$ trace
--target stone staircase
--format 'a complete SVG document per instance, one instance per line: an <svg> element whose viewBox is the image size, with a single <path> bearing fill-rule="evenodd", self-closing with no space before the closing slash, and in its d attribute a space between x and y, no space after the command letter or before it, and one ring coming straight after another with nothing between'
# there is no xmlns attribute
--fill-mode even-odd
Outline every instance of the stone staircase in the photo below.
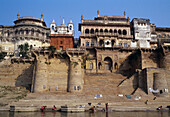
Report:
<svg viewBox="0 0 170 117"><path fill-rule="evenodd" d="M125 94L129 94L128 84L121 87L120 85L123 80L125 81L126 77L123 76L119 74L113 73L109 73L111 74L85 74L84 81L84 87L82 92L80 93L57 92L36 93L31 93L27 95L28 96L18 102L14 102L9 105L20 106L25 106L36 107L38 111L39 109L40 111L41 106L46 105L48 109L49 108L52 108L54 104L58 109L62 106L65 105L85 105L87 111L90 107L95 106L99 109L97 110L103 110L101 109L105 108L105 104L108 103L109 104L109 108L110 110L121 111L132 111L136 110L141 111L150 110L154 111L158 106L162 105L164 109L168 104L169 106L169 97L159 97L155 100L152 99L155 97L146 95L142 90L138 88L130 100L125 97ZM96 94L102 94L102 97L96 98L95 100L94 95ZM122 97L117 96L118 94L122 94L122 91L124 96ZM134 100L138 97L140 96L142 98L139 100ZM130 82L134 81L131 78ZM91 102L91 105L87 104ZM127 79L127 83L129 82ZM147 105L146 103L147 100Z"/></svg>
<svg viewBox="0 0 170 117"><path fill-rule="evenodd" d="M121 75L122 74L110 73L106 74L102 73L100 74L86 74L84 78L84 84L83 93L86 95L93 95L97 94L110 95L116 95L120 93L121 93L121 92L118 86L121 82L123 80L127 78Z"/></svg>

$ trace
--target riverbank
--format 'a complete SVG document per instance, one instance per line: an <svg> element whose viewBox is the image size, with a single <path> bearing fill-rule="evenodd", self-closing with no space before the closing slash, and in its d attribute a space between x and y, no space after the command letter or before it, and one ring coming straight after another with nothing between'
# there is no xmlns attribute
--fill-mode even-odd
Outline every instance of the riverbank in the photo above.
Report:
<svg viewBox="0 0 170 117"><path fill-rule="evenodd" d="M111 103L112 102L108 103L108 109L107 111L110 112L116 111L117 112L121 111L122 112L131 112L138 111L136 112L153 111L159 111L156 109L160 106L157 105L161 105L162 107L161 111L169 111L169 109L165 107L167 107L169 103L165 102L156 102L154 103L148 102L148 104L144 104L143 102L113 102ZM41 111L40 108L41 108L40 106L36 106L33 104L31 105L9 105L4 107L0 107L0 111L7 111L24 112L34 112ZM83 110L88 111L90 111L91 108L94 107L95 111L106 111L106 104L107 103L98 103L94 102L90 103L81 102L83 103L78 102L80 103L76 103L76 105L72 104L71 106L80 106L86 108ZM57 109L55 110L57 111L61 111L61 104L58 103L58 105L54 100L53 104L54 103ZM50 106L48 105L46 110L44 111L52 111L52 105ZM66 105L65 103L64 105ZM34 104L34 101L33 102ZM43 103L42 104L43 106Z"/></svg>

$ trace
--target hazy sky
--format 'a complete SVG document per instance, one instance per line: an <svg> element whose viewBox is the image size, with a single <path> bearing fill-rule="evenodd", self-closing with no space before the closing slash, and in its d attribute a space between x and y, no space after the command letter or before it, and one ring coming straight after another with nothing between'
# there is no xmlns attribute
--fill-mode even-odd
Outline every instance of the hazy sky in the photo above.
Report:
<svg viewBox="0 0 170 117"><path fill-rule="evenodd" d="M131 21L134 18L149 18L152 24L153 23L157 25L155 26L162 27L170 27L170 0L0 0L0 25L14 25L13 21L15 21L17 17L17 13L19 13L20 17L25 16L30 16L41 17L41 13L45 14L44 15L44 19L48 27L52 21L54 19L58 26L62 23L62 18L65 17L65 21L66 25L71 19L74 23L75 37L79 37L78 24L78 22L79 24L81 19L81 15L83 15L85 20L86 19L95 19L93 18L97 16L97 10L99 10L101 15L122 15L125 10L128 17L129 16Z"/></svg>

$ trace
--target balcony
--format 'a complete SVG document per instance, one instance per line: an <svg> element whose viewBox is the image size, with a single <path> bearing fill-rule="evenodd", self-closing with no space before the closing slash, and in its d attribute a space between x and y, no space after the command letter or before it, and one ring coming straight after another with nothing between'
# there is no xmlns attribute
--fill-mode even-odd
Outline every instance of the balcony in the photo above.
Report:
<svg viewBox="0 0 170 117"><path fill-rule="evenodd" d="M69 52L83 52L83 53L87 50L84 48L67 48L66 51Z"/></svg>
<svg viewBox="0 0 170 117"><path fill-rule="evenodd" d="M157 42L157 38L151 38L150 42Z"/></svg>
<svg viewBox="0 0 170 117"><path fill-rule="evenodd" d="M83 33L78 36L83 37L89 37L102 36L107 36L110 37L108 36L113 37L128 38L133 38L133 36L131 35L120 35L116 33L104 33L96 32L98 33L91 34L87 34Z"/></svg>

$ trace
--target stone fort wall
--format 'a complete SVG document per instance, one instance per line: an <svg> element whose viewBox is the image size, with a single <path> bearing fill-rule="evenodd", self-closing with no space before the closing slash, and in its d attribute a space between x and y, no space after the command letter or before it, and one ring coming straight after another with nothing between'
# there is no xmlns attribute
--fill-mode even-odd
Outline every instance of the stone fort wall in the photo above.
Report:
<svg viewBox="0 0 170 117"><path fill-rule="evenodd" d="M69 70L69 61L67 59L57 58L48 58L48 55L43 55L39 54L41 55L37 56L36 68L34 80L34 87L33 91L36 92L53 91L51 92L58 91L67 91L68 84Z"/></svg>
<svg viewBox="0 0 170 117"><path fill-rule="evenodd" d="M28 89L29 90L31 90L32 79L33 73L34 64L28 63L13 63L12 65L10 60L6 60L2 62L1 61L0 70L0 86L22 86Z"/></svg>

